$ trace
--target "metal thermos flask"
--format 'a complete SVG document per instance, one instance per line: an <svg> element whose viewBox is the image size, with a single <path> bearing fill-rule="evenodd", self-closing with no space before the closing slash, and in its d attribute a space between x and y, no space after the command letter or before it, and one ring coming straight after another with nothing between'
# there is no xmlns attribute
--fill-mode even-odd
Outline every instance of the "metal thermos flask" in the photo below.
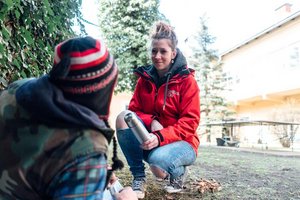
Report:
<svg viewBox="0 0 300 200"><path fill-rule="evenodd" d="M123 188L122 184L118 181L120 180L116 180L110 187L105 189L103 195L103 199L108 200L115 200L115 195L120 192Z"/></svg>
<svg viewBox="0 0 300 200"><path fill-rule="evenodd" d="M127 113L124 117L124 119L128 126L133 132L140 144L141 144L147 140L149 139L149 133L145 127L142 123L137 117L135 114L136 113Z"/></svg>

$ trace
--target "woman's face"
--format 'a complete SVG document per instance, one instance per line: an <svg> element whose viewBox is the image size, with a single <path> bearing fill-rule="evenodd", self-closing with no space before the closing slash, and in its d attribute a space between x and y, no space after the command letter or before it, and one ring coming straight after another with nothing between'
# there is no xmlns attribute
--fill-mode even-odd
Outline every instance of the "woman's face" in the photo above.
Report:
<svg viewBox="0 0 300 200"><path fill-rule="evenodd" d="M151 54L151 58L152 62L156 69L159 75L162 76L168 71L171 65L171 60L175 58L176 54L176 50L172 50L170 43L171 43L169 39L159 39L157 40L153 40L152 45Z"/></svg>

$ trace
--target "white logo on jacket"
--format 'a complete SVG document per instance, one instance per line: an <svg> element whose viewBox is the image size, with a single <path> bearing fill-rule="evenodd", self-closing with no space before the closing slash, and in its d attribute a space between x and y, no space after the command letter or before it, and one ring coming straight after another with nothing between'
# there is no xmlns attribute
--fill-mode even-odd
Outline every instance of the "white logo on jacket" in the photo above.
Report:
<svg viewBox="0 0 300 200"><path fill-rule="evenodd" d="M167 95L169 97L175 97L173 96L178 95L179 97L179 92L178 92L174 90L168 90Z"/></svg>

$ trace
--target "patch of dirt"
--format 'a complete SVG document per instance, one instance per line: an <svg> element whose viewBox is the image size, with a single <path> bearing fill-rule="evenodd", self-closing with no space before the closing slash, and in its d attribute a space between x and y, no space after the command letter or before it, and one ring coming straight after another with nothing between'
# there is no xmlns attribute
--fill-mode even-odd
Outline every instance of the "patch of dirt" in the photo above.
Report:
<svg viewBox="0 0 300 200"><path fill-rule="evenodd" d="M157 181L147 167L147 191L145 200L169 200L218 199L226 200L239 199L255 200L260 199L278 200L279 199L300 199L300 182L300 157L287 157L241 151L237 151L235 147L231 148L213 147L200 147L198 157L194 165L190 166L185 188L180 194L168 194L162 189L166 183ZM131 185L131 175L127 166L121 171L116 172L123 185ZM122 154L120 150L120 158Z"/></svg>

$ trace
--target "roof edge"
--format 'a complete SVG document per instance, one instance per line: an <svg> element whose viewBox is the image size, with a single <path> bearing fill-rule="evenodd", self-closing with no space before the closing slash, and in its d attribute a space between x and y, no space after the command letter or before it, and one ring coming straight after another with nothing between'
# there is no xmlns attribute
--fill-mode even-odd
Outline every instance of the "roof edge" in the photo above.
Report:
<svg viewBox="0 0 300 200"><path fill-rule="evenodd" d="M271 32L277 28L280 27L285 24L291 21L296 19L296 18L300 17L300 10L282 20L276 23L260 32L249 38L244 41L233 47L228 50L227 50L220 54L221 58L222 57L225 55L230 53L243 46L246 45L256 39L262 36Z"/></svg>

